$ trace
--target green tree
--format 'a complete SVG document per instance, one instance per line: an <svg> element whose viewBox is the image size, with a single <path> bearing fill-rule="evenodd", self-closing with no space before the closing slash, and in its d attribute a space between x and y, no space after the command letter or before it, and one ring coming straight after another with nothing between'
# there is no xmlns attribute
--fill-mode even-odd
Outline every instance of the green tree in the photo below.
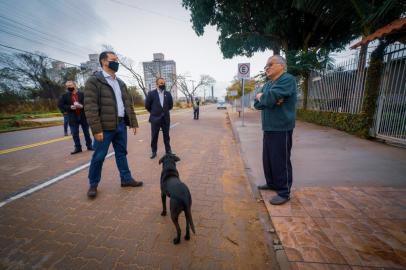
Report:
<svg viewBox="0 0 406 270"><path fill-rule="evenodd" d="M358 35L365 37L371 34L380 28L399 18L406 10L406 2L398 0L351 0L350 3L353 8L354 12L354 18L356 22L354 30ZM358 65L358 71L363 72L366 63L366 59L368 43L361 45L360 55Z"/></svg>
<svg viewBox="0 0 406 270"><path fill-rule="evenodd" d="M190 10L193 28L198 35L204 34L204 27L208 25L215 25L220 33L218 43L225 58L230 58L236 55L243 55L250 56L255 52L270 49L277 55L282 49L288 57L288 66L294 65L300 69L299 73L304 79L304 87L305 99L307 99L307 87L310 70L320 65L316 60L320 59L320 55L324 55L329 52L342 49L347 43L355 37L354 33L349 30L354 28L354 19L350 14L352 13L351 6L344 1L328 0L324 1L310 0L297 0L249 1L243 0L229 1L213 0L209 1L189 0L183 0L184 7Z"/></svg>
<svg viewBox="0 0 406 270"><path fill-rule="evenodd" d="M236 99L241 97L242 95L242 84L241 80L235 79L234 79L229 87L227 87L227 99L230 100ZM244 83L244 93L247 94L255 90L256 82L255 80L246 80ZM235 97L230 96L230 92L232 91L236 91L238 92L238 96L233 96Z"/></svg>

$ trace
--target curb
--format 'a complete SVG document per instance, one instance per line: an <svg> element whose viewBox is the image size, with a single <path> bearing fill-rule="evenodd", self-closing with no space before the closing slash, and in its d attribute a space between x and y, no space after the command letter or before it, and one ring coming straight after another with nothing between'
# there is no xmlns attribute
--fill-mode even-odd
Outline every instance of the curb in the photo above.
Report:
<svg viewBox="0 0 406 270"><path fill-rule="evenodd" d="M239 147L239 152L245 167L245 171L247 175L248 180L248 184L251 189L252 194L254 198L257 202L262 204L261 210L259 210L257 214L264 230L264 235L267 241L269 250L274 252L276 261L276 265L274 265L280 269L292 270L292 268L285 251L277 235L273 225L272 220L266 208L263 198L261 194L251 180L253 178L250 167L249 168L242 152L241 143L240 137L232 117L228 107L227 112L227 119L230 123L233 135Z"/></svg>

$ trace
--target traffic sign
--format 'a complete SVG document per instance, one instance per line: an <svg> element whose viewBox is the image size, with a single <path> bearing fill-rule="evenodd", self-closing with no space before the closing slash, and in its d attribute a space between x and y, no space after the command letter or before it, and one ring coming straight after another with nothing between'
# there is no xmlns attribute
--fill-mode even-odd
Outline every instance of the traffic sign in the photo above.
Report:
<svg viewBox="0 0 406 270"><path fill-rule="evenodd" d="M250 63L239 63L238 66L238 79L250 79Z"/></svg>

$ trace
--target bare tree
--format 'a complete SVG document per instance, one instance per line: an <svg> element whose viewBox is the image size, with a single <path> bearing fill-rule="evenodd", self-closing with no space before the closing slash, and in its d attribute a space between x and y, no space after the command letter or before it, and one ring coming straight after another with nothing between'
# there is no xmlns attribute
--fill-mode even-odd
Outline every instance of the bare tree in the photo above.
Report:
<svg viewBox="0 0 406 270"><path fill-rule="evenodd" d="M202 75L201 74L200 79L196 85L192 84L192 88L187 82L187 76L178 75L178 79L177 80L179 87L180 92L184 95L185 95L187 102L192 101L197 94L198 94L202 87L211 85L215 83L215 79L208 75Z"/></svg>
<svg viewBox="0 0 406 270"><path fill-rule="evenodd" d="M37 97L44 98L56 99L64 92L64 81L68 79L74 79L79 71L77 68L66 68L59 71L54 76L58 78L50 79L49 70L51 66L51 59L44 55L40 54L17 53L15 54L0 54L0 81L5 89L14 89L17 91L27 92L26 96L33 98Z"/></svg>

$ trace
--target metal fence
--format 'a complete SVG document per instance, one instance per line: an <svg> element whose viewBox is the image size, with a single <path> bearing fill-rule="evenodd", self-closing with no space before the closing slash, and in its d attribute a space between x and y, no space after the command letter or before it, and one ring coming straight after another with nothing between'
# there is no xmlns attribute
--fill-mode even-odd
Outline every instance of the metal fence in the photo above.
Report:
<svg viewBox="0 0 406 270"><path fill-rule="evenodd" d="M371 130L371 135L376 137L406 145L406 47L404 44L396 43L387 47L384 58L384 62L379 95L374 125ZM370 54L368 54L365 69L358 69L358 57L355 56L335 66L334 70L314 71L310 74L308 100L308 109L313 110L336 112L343 112L356 114L361 112L366 80L366 75L368 70Z"/></svg>
<svg viewBox="0 0 406 270"><path fill-rule="evenodd" d="M364 92L364 88L366 77L367 67L362 71L357 71L358 58L352 58L336 66L333 70L317 71L311 72L309 81L308 104L308 109L314 110L336 112L344 112L356 114L361 111Z"/></svg>
<svg viewBox="0 0 406 270"><path fill-rule="evenodd" d="M384 58L384 64L381 80L380 90L374 124L371 134L376 136L376 137L406 145L406 46L402 44L396 44L395 46L391 46L387 51Z"/></svg>

